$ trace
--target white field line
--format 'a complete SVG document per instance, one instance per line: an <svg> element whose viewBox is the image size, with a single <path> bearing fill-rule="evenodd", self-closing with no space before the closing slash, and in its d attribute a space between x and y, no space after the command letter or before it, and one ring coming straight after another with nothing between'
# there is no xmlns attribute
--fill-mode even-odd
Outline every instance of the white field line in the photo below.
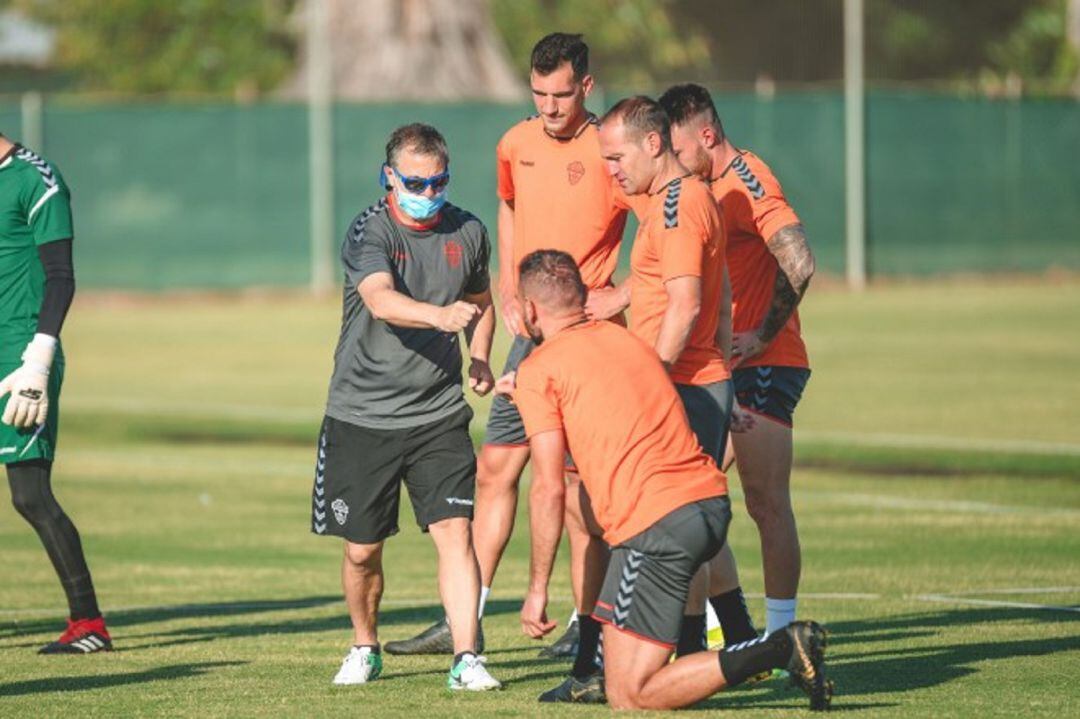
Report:
<svg viewBox="0 0 1080 719"><path fill-rule="evenodd" d="M944 595L917 595L912 598L920 601L955 604L964 604L982 606L1040 610L1053 611L1060 611L1080 613L1080 606L1066 606L1004 601L998 600L984 600L972 598Z"/></svg>
<svg viewBox="0 0 1080 719"><path fill-rule="evenodd" d="M969 450L995 453L1048 454L1080 456L1080 444L1063 442L1050 442L1035 440L1009 439L967 438L931 435L818 431L805 431L796 429L795 438L816 441L853 444L862 446L922 449Z"/></svg>
<svg viewBox="0 0 1080 719"><path fill-rule="evenodd" d="M99 396L78 396L65 399L65 406L84 411L105 411L123 414L202 418L218 417L228 419L291 422L311 421L315 425L322 419L323 404L319 404L310 408L262 406L255 404L219 404L166 399L114 398Z"/></svg>
<svg viewBox="0 0 1080 719"><path fill-rule="evenodd" d="M102 410L123 413L205 418L211 416L240 420L285 421L291 422L308 421L316 422L321 419L322 403L308 408L298 407L261 406L249 404L193 402L189 400L124 398L105 396L82 395L65 398L65 405L83 411ZM851 444L862 446L895 447L919 449L971 450L998 453L1049 454L1080 456L1080 444L1075 443L1017 439L966 438L932 435L799 430L795 434L796 439Z"/></svg>
<svg viewBox="0 0 1080 719"><path fill-rule="evenodd" d="M947 596L960 596L990 594L1003 594L1007 595L1018 594L1054 594L1076 592L1080 592L1080 587L1072 586L1068 587L1037 587L1015 588L1007 588L980 590L967 592L957 592L951 593Z"/></svg>
<svg viewBox="0 0 1080 719"><path fill-rule="evenodd" d="M851 505L892 509L906 509L978 514L1036 514L1042 516L1055 516L1080 517L1080 509L1056 507L1013 505L1002 505L984 502L961 500L946 500L924 499L882 494L843 492L796 490L791 495L797 500L811 501L821 499ZM733 498L737 494L732 492Z"/></svg>
<svg viewBox="0 0 1080 719"><path fill-rule="evenodd" d="M180 616L199 614L210 611L231 612L308 609L337 604L341 604L344 611L344 597L324 602L299 600L293 601L286 600L278 601L239 603L165 605L138 605L114 607L106 607L106 614L126 612L163 612ZM51 616L65 613L66 609L59 607L54 608L20 609L0 609L0 616ZM415 606L424 606L433 602L437 603L441 601L438 597L425 598L385 598L380 601L380 606L404 607ZM565 601L572 601L569 597ZM554 597L559 600L564 598Z"/></svg>
<svg viewBox="0 0 1080 719"><path fill-rule="evenodd" d="M1024 587L1020 588L995 588L948 594L923 594L894 596L877 593L854 592L848 593L800 593L799 598L813 601L890 600L895 598L925 602L971 604L1045 610L1080 612L1080 606L1047 605L1041 604L976 599L969 595L999 595L1080 592L1080 587ZM210 611L232 612L307 609L342 604L344 599L321 602L303 600L236 603L167 605L140 605L108 608L110 613L133 612L165 612L180 617L199 614ZM0 616L21 617L52 616L63 616L65 609L60 607L31 609L0 609ZM439 597L389 598L381 600L381 607L417 607L438 603ZM549 601L571 603L572 597L552 596ZM747 593L746 598L761 599L765 595L758 593Z"/></svg>

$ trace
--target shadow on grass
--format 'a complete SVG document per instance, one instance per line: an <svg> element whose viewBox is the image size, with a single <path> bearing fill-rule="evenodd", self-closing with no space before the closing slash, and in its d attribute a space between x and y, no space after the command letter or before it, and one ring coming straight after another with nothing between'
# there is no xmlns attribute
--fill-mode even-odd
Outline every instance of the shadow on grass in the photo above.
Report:
<svg viewBox="0 0 1080 719"><path fill-rule="evenodd" d="M182 679L198 676L218 668L242 665L248 662L224 661L173 665L137 672L82 676L70 676L12 682L0 684L0 697L4 697L59 692L74 692L98 689L156 681Z"/></svg>
<svg viewBox="0 0 1080 719"><path fill-rule="evenodd" d="M285 621L269 621L186 627L166 632L152 632L140 636L151 636L165 638L149 644L147 648L266 635L306 634L333 631L349 632L352 628L349 618L342 605L342 613L324 617L299 618ZM383 642L411 637L415 630L400 631L386 630L391 626L405 624L412 625L437 621L443 617L444 611L441 605L425 605L413 607L395 607L382 610L379 615L380 638ZM520 611L521 601L505 600L488 601L484 615L496 615Z"/></svg>
<svg viewBox="0 0 1080 719"><path fill-rule="evenodd" d="M893 642L933 636L941 629L983 624L990 625L999 623L1024 621L1037 625L1051 621L1055 623L1080 621L1080 612L1043 609L1000 607L984 607L983 608L943 609L935 611L909 613L864 620L831 622L827 625L830 632L830 647L835 647L848 643Z"/></svg>
<svg viewBox="0 0 1080 719"><path fill-rule="evenodd" d="M289 634L347 629L350 623L341 595L323 595L290 600L242 601L222 603L203 603L122 610L106 613L107 622L114 638L122 642L124 637L155 636L193 636L214 639L284 633ZM338 605L341 611L333 616L251 622L183 628L165 633L155 632L124 632L125 628L147 625L179 619L217 618L317 608ZM379 622L382 627L439 620L445 612L439 603L405 607L388 607L380 611ZM54 632L60 630L62 622L53 618L0 623L0 639ZM522 602L514 600L491 600L486 604L485 615L495 615L518 612ZM121 643L116 650L124 650Z"/></svg>
<svg viewBox="0 0 1080 719"><path fill-rule="evenodd" d="M836 687L833 710L848 711L896 706L873 702L875 696L936 687L978 672L978 663L1024 657L1039 657L1080 650L1080 635L980 642L949 643L942 630L980 627L979 638L992 637L995 624L1024 622L1031 624L1070 622L1080 619L1077 613L1015 608L979 608L936 611L829 624L830 637L827 657L828 673ZM800 691L774 679L750 690L718 695L698 705L700 709L779 708L778 700L801 703L805 700ZM868 645L878 645L867 651L858 651L847 647Z"/></svg>

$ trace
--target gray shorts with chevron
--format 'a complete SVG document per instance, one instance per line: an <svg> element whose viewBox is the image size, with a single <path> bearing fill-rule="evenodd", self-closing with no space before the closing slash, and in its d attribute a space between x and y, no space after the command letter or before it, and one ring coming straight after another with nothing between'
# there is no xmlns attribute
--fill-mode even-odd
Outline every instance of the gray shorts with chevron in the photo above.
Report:
<svg viewBox="0 0 1080 719"><path fill-rule="evenodd" d="M612 548L611 558L594 614L596 619L651 642L674 648L678 639L690 583L698 568L718 553L725 541L731 517L730 503L726 495L687 504L666 515L648 529Z"/></svg>

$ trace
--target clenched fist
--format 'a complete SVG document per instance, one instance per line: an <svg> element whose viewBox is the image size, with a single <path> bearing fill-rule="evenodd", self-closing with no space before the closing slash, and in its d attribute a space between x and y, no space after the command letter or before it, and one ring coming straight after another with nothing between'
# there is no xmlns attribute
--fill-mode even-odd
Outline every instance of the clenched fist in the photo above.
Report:
<svg viewBox="0 0 1080 719"><path fill-rule="evenodd" d="M454 333L460 332L482 313L477 305L462 301L457 301L445 307L439 308L436 314L434 324L436 328L443 332Z"/></svg>

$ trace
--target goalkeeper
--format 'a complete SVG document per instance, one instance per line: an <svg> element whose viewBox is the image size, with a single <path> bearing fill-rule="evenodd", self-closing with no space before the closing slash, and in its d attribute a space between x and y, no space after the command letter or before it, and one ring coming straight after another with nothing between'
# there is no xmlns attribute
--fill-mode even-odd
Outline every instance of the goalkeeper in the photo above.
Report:
<svg viewBox="0 0 1080 719"><path fill-rule="evenodd" d="M64 588L70 612L67 629L58 640L45 645L39 652L79 654L111 649L111 641L99 609L78 532L53 495L51 488L51 468L57 440L58 400L64 372L64 357L58 337L75 290L72 257L73 232L69 190L57 169L31 151L0 136L0 412L0 463L5 464L15 510L31 524L41 539Z"/></svg>

